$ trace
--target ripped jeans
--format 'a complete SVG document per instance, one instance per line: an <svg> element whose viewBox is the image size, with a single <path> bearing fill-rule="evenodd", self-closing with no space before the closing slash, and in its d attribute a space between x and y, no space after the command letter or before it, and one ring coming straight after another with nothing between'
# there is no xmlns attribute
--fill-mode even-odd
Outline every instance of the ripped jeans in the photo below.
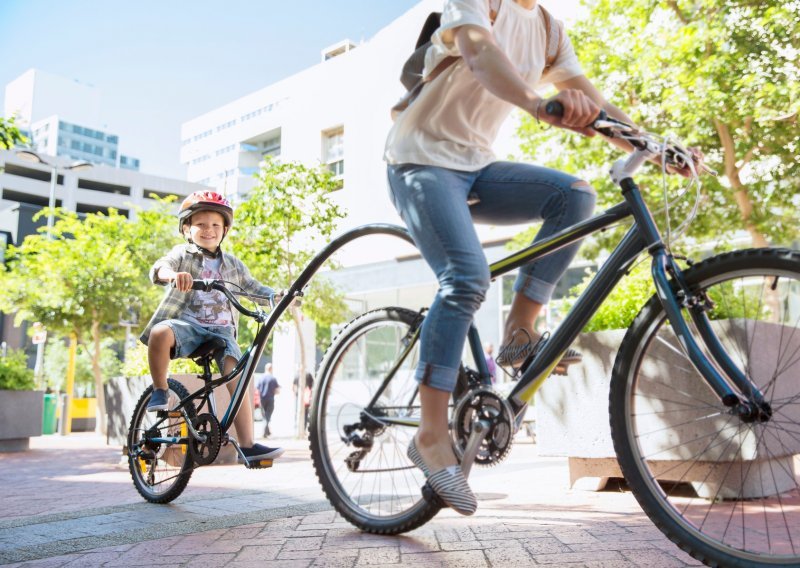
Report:
<svg viewBox="0 0 800 568"><path fill-rule="evenodd" d="M476 171L460 171L438 167L413 164L388 165L388 174L391 199L408 228L423 257L433 270L440 286L422 327L420 360L414 376L418 382L450 393L454 388L468 329L490 285L488 264L473 223L505 225L545 221L535 240L540 240L588 217L593 213L596 197L594 190L584 181L558 171L524 163L496 162ZM574 244L520 269L513 289L534 301L545 304L549 301L556 284L576 254L579 244ZM466 202L471 193L481 200L470 207Z"/></svg>

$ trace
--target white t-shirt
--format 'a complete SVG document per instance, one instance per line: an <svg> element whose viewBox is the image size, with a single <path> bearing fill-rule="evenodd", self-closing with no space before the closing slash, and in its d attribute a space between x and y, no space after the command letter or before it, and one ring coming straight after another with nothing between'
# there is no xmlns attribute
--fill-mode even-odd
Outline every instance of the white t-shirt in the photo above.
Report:
<svg viewBox="0 0 800 568"><path fill-rule="evenodd" d="M437 166L466 171L479 170L495 160L491 147L501 126L515 106L492 94L480 84L461 58L425 86L415 101L398 116L388 136L384 157L389 164L412 163ZM543 75L546 53L545 17L539 7L529 10L510 0L447 0L441 17L441 26L434 35L425 60L425 75L445 57L461 54L454 43L446 44L442 38L442 31L468 24L476 25L491 31L498 46L508 57L525 80L534 88L541 84L555 83L583 74L569 38L564 33L558 57L547 73ZM497 15L493 26L490 19L490 2Z"/></svg>
<svg viewBox="0 0 800 568"><path fill-rule="evenodd" d="M215 290L208 292L196 290L190 292L190 298L181 319L191 322L204 327L222 326L233 326L233 317L229 301L222 292ZM211 258L204 255L203 260L203 269L199 279L222 279L221 270L222 257Z"/></svg>

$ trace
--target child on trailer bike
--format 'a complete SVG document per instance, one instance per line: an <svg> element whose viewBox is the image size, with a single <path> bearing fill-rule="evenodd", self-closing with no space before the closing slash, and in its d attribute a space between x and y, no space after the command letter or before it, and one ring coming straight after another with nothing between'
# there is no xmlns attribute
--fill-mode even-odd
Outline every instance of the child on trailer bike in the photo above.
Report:
<svg viewBox="0 0 800 568"><path fill-rule="evenodd" d="M171 284L140 338L148 348L148 358L154 389L147 410L153 412L168 410L168 395L167 372L170 359L187 357L201 345L215 338L221 338L225 343L224 352L216 352L216 363L223 374L231 372L242 355L236 340L239 314L220 291L191 290L194 279L216 279L228 281L241 287L244 291L261 296L273 296L273 290L257 281L238 258L221 250L220 245L233 223L233 209L229 201L217 193L208 191L191 193L182 203L178 216L179 232L188 242L177 246L156 262L149 273L154 284ZM248 404L242 404L234 420L241 450L248 462L278 458L285 450L254 443L253 408ZM229 381L227 385L233 396L237 381Z"/></svg>

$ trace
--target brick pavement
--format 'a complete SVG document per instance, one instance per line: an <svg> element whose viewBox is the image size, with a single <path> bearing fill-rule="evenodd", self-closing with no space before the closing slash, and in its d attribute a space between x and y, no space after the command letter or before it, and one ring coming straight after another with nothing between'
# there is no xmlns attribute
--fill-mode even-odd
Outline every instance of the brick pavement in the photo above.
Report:
<svg viewBox="0 0 800 568"><path fill-rule="evenodd" d="M318 487L304 442L287 440L287 456L271 470L249 471L240 466L219 466L197 469L183 495L169 506L146 504L134 489L118 449L106 447L96 435L74 435L67 438L52 436L33 439L31 452L0 455L0 564L19 566L129 566L145 564L168 566L269 566L396 566L413 562L416 568L432 566L520 566L524 565L606 567L647 566L651 568L700 565L663 537L641 512L630 493L592 492L568 488L566 460L538 457L532 443L517 443L507 463L490 470L474 469L472 484L479 498L479 512L469 519L445 510L424 527L397 538L360 533L334 513Z"/></svg>

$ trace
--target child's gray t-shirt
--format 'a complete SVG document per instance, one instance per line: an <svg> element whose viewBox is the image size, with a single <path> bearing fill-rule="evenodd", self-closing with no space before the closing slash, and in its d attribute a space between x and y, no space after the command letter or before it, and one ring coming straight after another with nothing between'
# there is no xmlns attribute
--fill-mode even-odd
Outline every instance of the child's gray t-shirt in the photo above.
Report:
<svg viewBox="0 0 800 568"><path fill-rule="evenodd" d="M203 327L218 327L233 326L233 316L229 302L222 292L215 290L208 292L196 290L190 292L191 296L180 319L190 322ZM204 256L202 273L200 279L222 279L221 269L222 257L211 258Z"/></svg>

